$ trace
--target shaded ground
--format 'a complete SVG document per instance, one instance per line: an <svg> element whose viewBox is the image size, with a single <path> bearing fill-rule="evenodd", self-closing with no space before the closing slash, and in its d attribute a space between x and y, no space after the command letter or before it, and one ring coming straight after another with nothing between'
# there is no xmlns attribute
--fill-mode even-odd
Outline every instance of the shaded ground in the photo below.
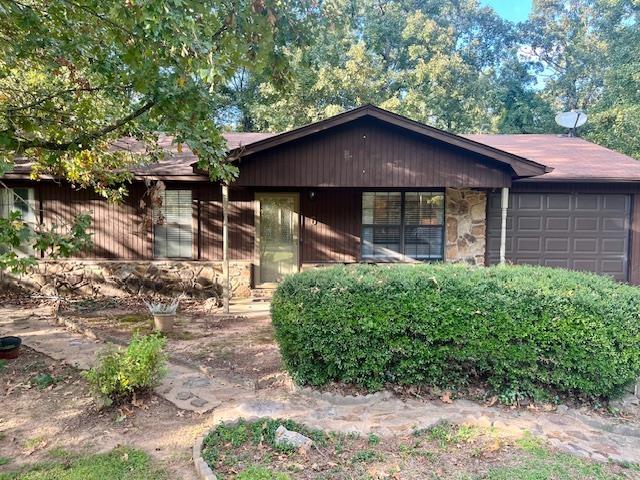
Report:
<svg viewBox="0 0 640 480"><path fill-rule="evenodd" d="M241 369L233 363L235 356L217 361L204 378L198 368L190 368L186 375L206 383L198 388L198 394L205 390L217 404L206 416L184 412L156 397L146 398L142 405L96 413L82 378L73 370L27 349L25 357L7 364L0 374L0 431L10 442L0 441L0 456L11 462L0 469L46 459L51 450L58 447L80 452L107 451L119 444L131 445L148 451L170 469L175 478L191 478L190 448L194 439L218 421L267 416L292 418L327 431L376 433L386 438L405 438L414 428L425 428L445 420L450 422L500 430L501 434L512 432L514 441L526 433L545 438L557 448L601 461L640 462L640 431L631 424L564 407L564 412L543 412L533 405L526 409L493 407L463 400L444 400L426 401L415 398L399 399L385 393L364 397L349 397L313 391L289 391L283 388L255 389L252 382L237 382L214 369L236 372L232 376L248 376L246 368L259 368L261 355L246 356L246 362ZM22 335L28 345L52 356L74 364L82 357L84 365L90 365L102 342L89 340L58 326L45 310L40 311L3 309L3 331ZM249 352L256 345L255 336L236 338L247 329L242 322L252 326L250 331L259 332L268 316L255 305L248 303L239 318L220 318L221 332L204 338L219 348L236 345L242 352ZM172 339L172 348L182 345L182 352L174 350L174 356L191 354L189 340ZM94 317L99 326L105 315L100 313ZM171 363L171 370L182 369L182 365ZM178 391L185 385L177 376ZM125 338L131 331L123 327ZM93 318L84 312L81 318ZM162 390L158 393L171 400ZM537 476L541 479L557 477Z"/></svg>
<svg viewBox="0 0 640 480"><path fill-rule="evenodd" d="M411 435L388 438L327 433L312 430L290 421L263 419L253 422L241 422L231 426L220 426L205 438L202 456L219 478L320 480L375 479L541 479L567 480L606 479L640 479L640 468L599 464L552 451L531 437L526 437L515 441L489 429L441 424L426 430L416 431ZM282 424L313 439L315 445L309 449L301 450L277 443L274 438L275 429Z"/></svg>
<svg viewBox="0 0 640 480"><path fill-rule="evenodd" d="M210 308L202 303L182 302L173 333L168 334L167 351L175 357L192 364L207 372L217 372L238 377L243 381L249 381L260 388L288 385L290 381L284 370L271 323L268 302L246 300L234 303L234 314L225 315L215 305ZM113 302L101 303L86 301L65 305L59 314L86 328L90 329L103 338L112 338L119 341L128 341L133 333L150 333L153 328L153 320L141 303L134 301L125 304Z"/></svg>
<svg viewBox="0 0 640 480"><path fill-rule="evenodd" d="M63 451L83 454L109 451L119 445L135 446L147 452L170 472L170 478L190 479L194 477L191 459L191 447L194 438L208 427L204 417L179 410L155 396L147 397L139 408L125 407L97 413L92 399L88 394L85 382L78 371L24 347L22 354L18 359L6 362L0 371L0 455L7 463L0 467L0 472L15 470L25 465L51 460L52 453Z"/></svg>

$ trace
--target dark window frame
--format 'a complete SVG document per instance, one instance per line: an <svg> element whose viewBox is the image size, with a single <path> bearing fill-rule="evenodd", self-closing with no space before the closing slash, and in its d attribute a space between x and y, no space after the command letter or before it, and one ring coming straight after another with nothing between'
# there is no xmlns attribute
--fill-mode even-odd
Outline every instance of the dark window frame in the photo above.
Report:
<svg viewBox="0 0 640 480"><path fill-rule="evenodd" d="M404 259L410 259L419 262L436 262L445 260L446 236L446 198L444 189L435 189L430 189L383 190L363 190L361 193L361 213L360 218L361 222L360 229L361 238L360 251L360 260L367 262L388 263L401 261ZM365 193L400 193L400 217L399 224L386 224L364 223L363 218L364 207L363 200ZM442 195L442 222L438 224L421 225L419 224L406 224L406 193L431 194L435 194ZM400 248L397 257L391 256L386 256L366 255L363 253L364 243L364 234L365 228L374 228L376 227L388 227L399 228L399 244ZM406 254L406 244L416 244L412 242L407 242L405 234L407 227L411 228L420 227L424 227L440 231L440 249L438 258L420 258Z"/></svg>

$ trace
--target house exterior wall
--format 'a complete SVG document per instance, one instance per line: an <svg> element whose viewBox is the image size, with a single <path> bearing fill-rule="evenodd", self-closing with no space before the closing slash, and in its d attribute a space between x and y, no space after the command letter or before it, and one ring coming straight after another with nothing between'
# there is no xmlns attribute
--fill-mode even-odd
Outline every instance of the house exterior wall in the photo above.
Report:
<svg viewBox="0 0 640 480"><path fill-rule="evenodd" d="M260 152L242 158L239 178L233 185L249 187L316 187L393 188L456 187L495 188L511 185L512 173L509 169L477 154L448 145L373 119L360 119L351 123L333 128Z"/></svg>

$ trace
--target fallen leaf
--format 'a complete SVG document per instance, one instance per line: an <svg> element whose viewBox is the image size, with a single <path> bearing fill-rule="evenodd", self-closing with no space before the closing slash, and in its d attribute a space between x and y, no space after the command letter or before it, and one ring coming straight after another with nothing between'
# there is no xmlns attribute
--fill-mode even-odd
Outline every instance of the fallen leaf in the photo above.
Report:
<svg viewBox="0 0 640 480"><path fill-rule="evenodd" d="M453 403L452 399L451 398L451 392L447 391L445 391L440 398L440 400L444 403L449 404Z"/></svg>

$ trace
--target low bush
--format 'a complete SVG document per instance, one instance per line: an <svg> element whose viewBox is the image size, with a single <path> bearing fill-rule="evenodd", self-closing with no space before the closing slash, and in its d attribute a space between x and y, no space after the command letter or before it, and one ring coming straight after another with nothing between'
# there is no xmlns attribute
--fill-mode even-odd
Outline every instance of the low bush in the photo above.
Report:
<svg viewBox="0 0 640 480"><path fill-rule="evenodd" d="M157 386L166 373L166 354L162 351L167 340L159 335L151 335L143 336L135 335L132 339L126 350L120 350L113 347L109 347L99 355L97 365L84 374L93 393L106 405L129 398L135 393L141 393Z"/></svg>
<svg viewBox="0 0 640 480"><path fill-rule="evenodd" d="M525 396L540 399L561 393L591 399L599 399L614 396L640 375L640 289L597 275L543 267L513 266L482 268L448 264L334 267L309 271L287 277L277 288L272 301L272 315L278 341L287 369L300 384L322 385L334 381L354 384L371 389L379 389L385 384L426 385L455 389L479 381L485 383L508 404Z"/></svg>

